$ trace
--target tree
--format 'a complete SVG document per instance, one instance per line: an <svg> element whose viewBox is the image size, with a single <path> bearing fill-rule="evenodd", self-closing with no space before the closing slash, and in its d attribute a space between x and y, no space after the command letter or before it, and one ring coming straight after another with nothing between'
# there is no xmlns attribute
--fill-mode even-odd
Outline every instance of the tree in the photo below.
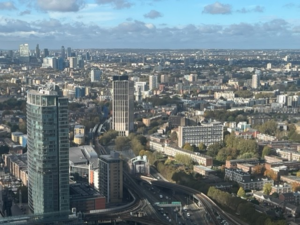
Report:
<svg viewBox="0 0 300 225"><path fill-rule="evenodd" d="M290 185L292 186L292 191L295 192L300 191L300 185L298 183L294 182Z"/></svg>
<svg viewBox="0 0 300 225"><path fill-rule="evenodd" d="M206 149L206 145L205 144L201 142L202 143L199 143L198 147L199 151L205 151Z"/></svg>
<svg viewBox="0 0 300 225"><path fill-rule="evenodd" d="M189 166L193 164L192 158L190 156L182 154L176 154L175 156L175 160L185 165Z"/></svg>
<svg viewBox="0 0 300 225"><path fill-rule="evenodd" d="M278 177L276 173L272 170L268 169L266 169L264 173L264 175L275 181L277 181Z"/></svg>
<svg viewBox="0 0 300 225"><path fill-rule="evenodd" d="M222 149L224 147L222 142L216 142L216 143L209 145L207 149L207 155L211 156L212 157L216 157L220 149Z"/></svg>
<svg viewBox="0 0 300 225"><path fill-rule="evenodd" d="M270 183L266 183L265 185L264 183L263 190L263 194L268 195L269 195L272 189L272 184Z"/></svg>
<svg viewBox="0 0 300 225"><path fill-rule="evenodd" d="M296 174L297 177L300 177L300 172L299 170Z"/></svg>
<svg viewBox="0 0 300 225"><path fill-rule="evenodd" d="M269 146L265 146L263 149L262 154L262 158L264 158L264 156L267 156L271 154L271 148Z"/></svg>
<svg viewBox="0 0 300 225"><path fill-rule="evenodd" d="M7 154L9 151L9 147L7 145L4 145L0 146L0 155L5 154Z"/></svg>
<svg viewBox="0 0 300 225"><path fill-rule="evenodd" d="M260 126L258 130L262 133L270 135L274 135L273 136L276 134L277 128L277 122L273 120L270 120L266 122Z"/></svg>
<svg viewBox="0 0 300 225"><path fill-rule="evenodd" d="M177 134L178 133L174 131L170 134L170 138L173 142L174 141L178 140Z"/></svg>
<svg viewBox="0 0 300 225"><path fill-rule="evenodd" d="M279 196L280 195L276 192L275 192L270 195L274 198L278 198Z"/></svg>
<svg viewBox="0 0 300 225"><path fill-rule="evenodd" d="M192 147L189 143L185 143L182 148L185 150L192 151L194 150L193 145Z"/></svg>
<svg viewBox="0 0 300 225"><path fill-rule="evenodd" d="M246 195L245 190L241 187L240 187L237 193L237 196L240 197L244 197Z"/></svg>
<svg viewBox="0 0 300 225"><path fill-rule="evenodd" d="M126 137L122 136L118 136L117 138L116 136L115 142L115 146L117 150L123 150L124 147L129 143L129 139Z"/></svg>
<svg viewBox="0 0 300 225"><path fill-rule="evenodd" d="M263 175L264 173L264 165L257 165L253 167L252 171L254 175Z"/></svg>

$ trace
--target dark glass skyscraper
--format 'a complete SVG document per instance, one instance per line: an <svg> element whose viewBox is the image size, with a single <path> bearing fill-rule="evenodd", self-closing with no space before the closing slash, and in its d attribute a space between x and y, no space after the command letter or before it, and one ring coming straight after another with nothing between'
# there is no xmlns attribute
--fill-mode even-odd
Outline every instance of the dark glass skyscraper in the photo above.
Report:
<svg viewBox="0 0 300 225"><path fill-rule="evenodd" d="M63 45L61 48L61 58L64 59L65 59L65 49Z"/></svg>
<svg viewBox="0 0 300 225"><path fill-rule="evenodd" d="M68 99L63 97L59 97L53 86L49 85L37 91L33 90L29 91L27 97L27 122L28 144L28 204L31 211L36 214L52 212L58 211L63 212L69 211L69 165L68 110Z"/></svg>

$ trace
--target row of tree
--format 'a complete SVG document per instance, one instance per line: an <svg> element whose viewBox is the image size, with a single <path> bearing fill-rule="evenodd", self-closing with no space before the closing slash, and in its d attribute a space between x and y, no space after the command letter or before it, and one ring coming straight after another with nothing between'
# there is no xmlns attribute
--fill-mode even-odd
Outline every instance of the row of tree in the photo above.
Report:
<svg viewBox="0 0 300 225"><path fill-rule="evenodd" d="M211 145L207 148L207 152L206 154L216 159L217 161L224 162L227 160L239 158L250 158L257 157L259 156L258 147L258 146L255 140L249 139L245 139L238 137L236 137L234 133L230 133L232 134L226 136L224 142L218 142Z"/></svg>
<svg viewBox="0 0 300 225"><path fill-rule="evenodd" d="M233 121L238 122L243 121L247 121L247 116L249 112L247 112L247 113L241 110L235 111L228 111L224 109L220 110L216 110L212 111L208 110L205 111L204 115L206 119L214 119L220 121Z"/></svg>
<svg viewBox="0 0 300 225"><path fill-rule="evenodd" d="M228 208L234 212L236 212L243 220L247 222L251 225L287 225L286 221L282 220L272 221L266 214L262 214L256 211L254 205L251 203L238 197L234 197L230 194L227 192L222 191L214 187L210 187L208 191L207 195L220 205L223 207ZM241 195L245 194L241 190Z"/></svg>

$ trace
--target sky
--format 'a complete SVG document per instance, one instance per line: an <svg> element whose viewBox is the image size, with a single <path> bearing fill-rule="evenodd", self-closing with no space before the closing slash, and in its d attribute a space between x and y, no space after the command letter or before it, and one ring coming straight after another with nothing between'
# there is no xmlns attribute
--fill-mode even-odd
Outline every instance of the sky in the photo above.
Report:
<svg viewBox="0 0 300 225"><path fill-rule="evenodd" d="M62 46L74 48L127 48L150 49L277 49L300 49L300 0L226 0L222 1L200 0L0 0L0 49L18 49L19 44L28 43L31 49L35 48L36 44L40 44L40 48L58 49Z"/></svg>

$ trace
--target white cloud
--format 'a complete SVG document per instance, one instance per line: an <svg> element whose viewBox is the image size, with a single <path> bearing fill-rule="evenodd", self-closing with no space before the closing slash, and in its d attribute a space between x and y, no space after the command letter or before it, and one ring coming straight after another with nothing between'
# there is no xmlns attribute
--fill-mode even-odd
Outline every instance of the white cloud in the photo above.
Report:
<svg viewBox="0 0 300 225"><path fill-rule="evenodd" d="M16 8L13 2L9 1L4 1L6 2L0 2L0 10L16 10Z"/></svg>
<svg viewBox="0 0 300 225"><path fill-rule="evenodd" d="M231 5L227 4L223 4L218 2L214 2L216 3L210 4L205 6L202 12L202 13L213 14L231 14L232 10L232 9Z"/></svg>
<svg viewBox="0 0 300 225"><path fill-rule="evenodd" d="M47 11L67 12L76 12L83 8L85 4L86 3L82 0L37 0L37 4L40 9Z"/></svg>
<svg viewBox="0 0 300 225"><path fill-rule="evenodd" d="M8 47L15 43L14 48L21 42L25 41L34 46L38 43L49 48L57 48L62 45L73 46L77 48L290 48L299 46L300 30L300 23L296 24L282 19L277 19L253 24L249 23L238 23L225 26L210 24L190 24L185 26L177 27L159 26L157 27L153 24L135 20L124 22L109 28L90 23L74 22L63 22L58 19L45 19L30 23L25 21L0 17L0 40L3 46Z"/></svg>
<svg viewBox="0 0 300 225"><path fill-rule="evenodd" d="M95 0L96 3L100 5L104 5L108 4L113 5L114 8L117 9L129 8L134 4L126 0Z"/></svg>
<svg viewBox="0 0 300 225"><path fill-rule="evenodd" d="M159 12L155 10L151 10L151 11L145 14L144 15L145 18L155 19L159 17L162 17L162 14Z"/></svg>

